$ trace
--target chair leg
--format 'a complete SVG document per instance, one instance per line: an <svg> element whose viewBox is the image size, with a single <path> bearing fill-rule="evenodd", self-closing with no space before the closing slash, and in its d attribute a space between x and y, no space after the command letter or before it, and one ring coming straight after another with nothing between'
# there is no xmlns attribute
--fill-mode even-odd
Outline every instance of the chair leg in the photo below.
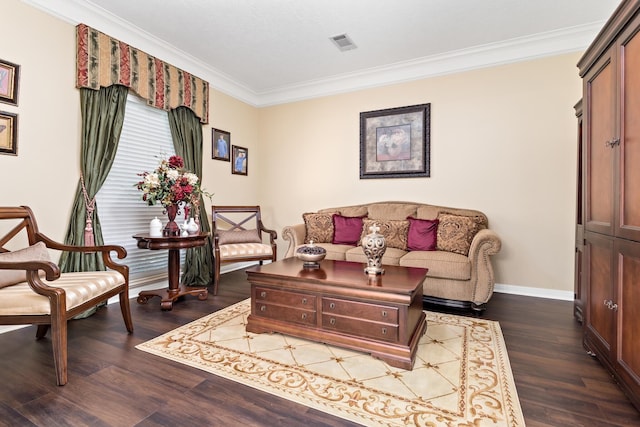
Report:
<svg viewBox="0 0 640 427"><path fill-rule="evenodd" d="M124 291L119 294L119 298L120 306L125 325L128 332L131 333L133 332L133 324L130 309L129 301L128 296L125 291Z"/></svg>
<svg viewBox="0 0 640 427"><path fill-rule="evenodd" d="M214 260L214 286L213 295L217 295L218 290L218 286L220 279L220 263L217 257Z"/></svg>
<svg viewBox="0 0 640 427"><path fill-rule="evenodd" d="M37 326L36 339L40 339L44 338L46 334L50 327L49 323L45 325L39 325Z"/></svg>
<svg viewBox="0 0 640 427"><path fill-rule="evenodd" d="M51 330L51 335L55 369L56 371L57 383L60 387L67 383L67 323L66 319L52 319Z"/></svg>

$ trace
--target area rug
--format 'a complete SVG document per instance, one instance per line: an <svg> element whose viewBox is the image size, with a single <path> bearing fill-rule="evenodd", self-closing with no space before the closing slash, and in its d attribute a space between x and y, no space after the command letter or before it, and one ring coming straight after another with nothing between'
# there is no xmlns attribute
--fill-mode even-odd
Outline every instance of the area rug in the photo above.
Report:
<svg viewBox="0 0 640 427"><path fill-rule="evenodd" d="M248 334L245 329L251 301L245 300L136 346L140 350L203 370L266 392L363 425L398 426L412 425L427 426L521 426L525 425L499 323L478 318L426 312L428 325L425 335L421 338L413 371L395 368L367 354L278 334Z"/></svg>

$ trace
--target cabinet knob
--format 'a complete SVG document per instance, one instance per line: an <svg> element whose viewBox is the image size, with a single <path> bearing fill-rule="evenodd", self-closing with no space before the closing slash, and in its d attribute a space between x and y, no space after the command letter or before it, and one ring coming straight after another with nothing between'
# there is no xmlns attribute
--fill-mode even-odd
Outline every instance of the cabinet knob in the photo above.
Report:
<svg viewBox="0 0 640 427"><path fill-rule="evenodd" d="M303 319L301 320L306 320L307 316L307 313L303 313L301 317Z"/></svg>
<svg viewBox="0 0 640 427"><path fill-rule="evenodd" d="M264 312L265 310L266 312L266 307L267 306L263 305L260 307L260 311Z"/></svg>
<svg viewBox="0 0 640 427"><path fill-rule="evenodd" d="M331 325L335 325L336 321L335 318L331 318L329 322L330 322Z"/></svg>
<svg viewBox="0 0 640 427"><path fill-rule="evenodd" d="M382 334L385 335L387 334L387 328L382 328Z"/></svg>
<svg viewBox="0 0 640 427"><path fill-rule="evenodd" d="M388 311L384 310L382 312L382 317L387 317L387 312Z"/></svg>
<svg viewBox="0 0 640 427"><path fill-rule="evenodd" d="M618 138L614 138L610 140L605 142L605 147L610 148L612 148L620 144L620 139Z"/></svg>
<svg viewBox="0 0 640 427"><path fill-rule="evenodd" d="M302 299L302 304L305 305L307 304L307 299L305 298Z"/></svg>
<svg viewBox="0 0 640 427"><path fill-rule="evenodd" d="M260 297L262 298L266 298L266 294L267 295L265 291L263 291L260 293Z"/></svg>
<svg viewBox="0 0 640 427"><path fill-rule="evenodd" d="M335 307L335 303L330 303L329 306L330 309L334 309Z"/></svg>

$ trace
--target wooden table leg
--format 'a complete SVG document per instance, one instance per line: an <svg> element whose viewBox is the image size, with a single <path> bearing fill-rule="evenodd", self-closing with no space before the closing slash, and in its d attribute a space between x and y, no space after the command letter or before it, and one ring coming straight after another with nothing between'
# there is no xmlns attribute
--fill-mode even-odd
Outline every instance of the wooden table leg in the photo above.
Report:
<svg viewBox="0 0 640 427"><path fill-rule="evenodd" d="M161 297L161 310L172 310L172 306L174 301L184 295L194 295L200 300L206 300L208 296L208 289L205 287L190 287L179 283L180 265L180 260L179 249L169 249L168 260L168 277L169 287L163 289L144 291L140 292L137 298L137 302L141 304L146 304L150 298L157 296Z"/></svg>

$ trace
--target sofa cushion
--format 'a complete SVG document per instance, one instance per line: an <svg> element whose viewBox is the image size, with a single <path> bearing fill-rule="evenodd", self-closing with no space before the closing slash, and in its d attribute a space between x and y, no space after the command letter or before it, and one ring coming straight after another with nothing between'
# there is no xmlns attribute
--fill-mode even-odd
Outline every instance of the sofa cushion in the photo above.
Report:
<svg viewBox="0 0 640 427"><path fill-rule="evenodd" d="M361 239L365 236L371 233L370 227L371 227L375 224L380 228L379 233L384 236L387 248L395 248L403 250L407 250L407 239L409 228L409 221L405 220L383 220L363 219L363 227Z"/></svg>
<svg viewBox="0 0 640 427"><path fill-rule="evenodd" d="M330 213L304 213L303 217L306 232L305 237L305 243L309 244L312 240L315 243L330 243L333 241L334 229L332 214Z"/></svg>
<svg viewBox="0 0 640 427"><path fill-rule="evenodd" d="M411 251L400 259L399 265L406 267L413 267L426 268L429 270L426 276L457 280L470 280L471 276L471 263L468 257L456 253L443 251Z"/></svg>
<svg viewBox="0 0 640 427"><path fill-rule="evenodd" d="M388 247L384 253L381 261L383 265L399 265L400 261L407 253L406 251L400 249ZM357 246L359 247L352 248L347 251L345 255L347 261L360 263L367 264L367 258L361 246Z"/></svg>
<svg viewBox="0 0 640 427"><path fill-rule="evenodd" d="M247 230L236 230L230 231L218 230L217 233L219 239L218 243L221 245L229 244L246 243L261 243L262 241L259 234L257 229L251 229Z"/></svg>
<svg viewBox="0 0 640 427"><path fill-rule="evenodd" d="M7 262L49 261L51 261L47 247L43 242L37 242L37 243L26 248L10 252L0 253L0 261ZM27 279L25 270L0 270L0 288L14 285L26 281Z"/></svg>
<svg viewBox="0 0 640 427"><path fill-rule="evenodd" d="M446 213L441 213L438 217L439 222L437 233L437 249L456 253L467 256L474 236L483 227L483 219L478 216L463 216Z"/></svg>
<svg viewBox="0 0 640 427"><path fill-rule="evenodd" d="M437 219L433 220L418 219L412 217L408 217L409 226L407 240L407 247L409 251L431 251L436 250L437 244L437 230L439 221Z"/></svg>
<svg viewBox="0 0 640 427"><path fill-rule="evenodd" d="M417 204L401 203L379 203L377 204L370 204L368 211L368 217L372 219L399 220L404 220L409 216L414 216L417 211Z"/></svg>
<svg viewBox="0 0 640 427"><path fill-rule="evenodd" d="M348 217L338 214L333 214L334 234L332 243L337 244L357 245L359 242L363 226L363 217Z"/></svg>

